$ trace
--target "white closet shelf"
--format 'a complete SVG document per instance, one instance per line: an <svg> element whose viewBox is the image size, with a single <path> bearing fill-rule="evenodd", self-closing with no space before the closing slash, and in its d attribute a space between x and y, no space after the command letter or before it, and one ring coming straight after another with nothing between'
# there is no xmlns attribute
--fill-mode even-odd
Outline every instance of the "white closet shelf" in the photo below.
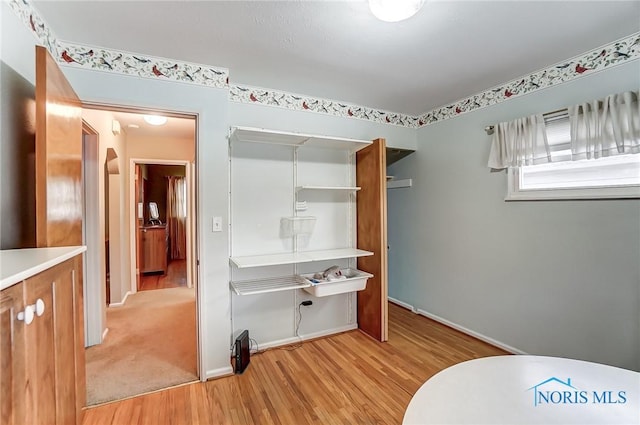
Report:
<svg viewBox="0 0 640 425"><path fill-rule="evenodd" d="M250 295L289 290L306 288L310 286L310 284L301 280L301 279L296 276L286 276L282 277L268 278L232 282L230 282L231 287L237 295Z"/></svg>
<svg viewBox="0 0 640 425"><path fill-rule="evenodd" d="M313 259L310 261L320 261L336 259L353 258L373 255L373 252L358 249L354 248L345 248L341 249L322 250L314 251L302 252L298 253L307 255Z"/></svg>
<svg viewBox="0 0 640 425"><path fill-rule="evenodd" d="M246 268L289 264L309 262L312 260L305 256L301 255L301 253L283 253L281 254L276 254L252 256L230 257L231 262L238 268Z"/></svg>
<svg viewBox="0 0 640 425"><path fill-rule="evenodd" d="M336 259L353 258L373 255L373 252L352 248L337 249L299 252L265 255L251 256L230 257L230 261L238 268L246 268L279 265L302 263L316 261L320 261Z"/></svg>
<svg viewBox="0 0 640 425"><path fill-rule="evenodd" d="M321 148L330 149L343 150L355 152L371 144L373 141L317 135L289 132L248 127L232 127L231 141L274 144L292 146Z"/></svg>
<svg viewBox="0 0 640 425"><path fill-rule="evenodd" d="M358 186L349 187L331 186L323 186L303 185L305 186L300 186L296 187L296 191L309 190L318 190L339 191L358 191L362 188Z"/></svg>

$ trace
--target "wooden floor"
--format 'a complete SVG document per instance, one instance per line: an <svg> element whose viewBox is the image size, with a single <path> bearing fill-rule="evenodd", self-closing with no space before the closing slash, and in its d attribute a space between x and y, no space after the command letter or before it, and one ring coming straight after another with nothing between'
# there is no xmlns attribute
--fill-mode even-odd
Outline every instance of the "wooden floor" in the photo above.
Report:
<svg viewBox="0 0 640 425"><path fill-rule="evenodd" d="M244 374L187 385L86 410L85 425L115 424L315 424L400 424L411 397L428 378L444 368L469 359L507 353L499 349L390 303L389 339L388 343L378 343L357 330L304 343L300 348L293 350L273 349L251 357L251 362Z"/></svg>
<svg viewBox="0 0 640 425"><path fill-rule="evenodd" d="M187 287L186 272L186 260L171 260L168 265L166 275L156 274L145 274L141 275L139 292L140 291L173 288L178 287Z"/></svg>

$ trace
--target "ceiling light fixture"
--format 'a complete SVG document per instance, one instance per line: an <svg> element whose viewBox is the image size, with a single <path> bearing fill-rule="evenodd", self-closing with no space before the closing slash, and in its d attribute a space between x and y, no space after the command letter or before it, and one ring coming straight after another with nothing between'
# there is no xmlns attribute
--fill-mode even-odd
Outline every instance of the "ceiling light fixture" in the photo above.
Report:
<svg viewBox="0 0 640 425"><path fill-rule="evenodd" d="M409 18L417 13L421 8L425 0L368 0L370 9L374 16L379 19L386 22L398 22Z"/></svg>
<svg viewBox="0 0 640 425"><path fill-rule="evenodd" d="M167 121L167 117L155 115L144 115L144 119L148 124L157 126L164 125Z"/></svg>

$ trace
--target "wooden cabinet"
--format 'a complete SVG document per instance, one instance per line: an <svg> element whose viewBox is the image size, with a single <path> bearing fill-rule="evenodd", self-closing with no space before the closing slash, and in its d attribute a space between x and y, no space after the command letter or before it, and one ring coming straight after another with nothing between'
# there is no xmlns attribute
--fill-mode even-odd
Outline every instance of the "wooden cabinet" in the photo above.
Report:
<svg viewBox="0 0 640 425"><path fill-rule="evenodd" d="M168 237L165 225L153 226L143 227L141 230L142 250L141 273L158 272L166 274L167 270L168 242Z"/></svg>
<svg viewBox="0 0 640 425"><path fill-rule="evenodd" d="M10 425L26 423L25 398L26 367L24 334L25 326L17 318L18 313L24 310L23 291L23 284L19 283L0 292L0 419L0 423Z"/></svg>
<svg viewBox="0 0 640 425"><path fill-rule="evenodd" d="M81 410L85 402L84 350L82 316L82 301L81 256L77 256L45 270L2 291L0 299L2 366L0 377L2 395L0 424L77 424L81 422ZM29 308L35 313L30 317Z"/></svg>

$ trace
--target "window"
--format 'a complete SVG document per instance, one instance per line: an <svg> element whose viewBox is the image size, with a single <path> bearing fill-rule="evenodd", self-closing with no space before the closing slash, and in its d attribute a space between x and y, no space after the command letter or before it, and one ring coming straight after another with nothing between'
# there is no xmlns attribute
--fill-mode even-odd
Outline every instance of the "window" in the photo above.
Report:
<svg viewBox="0 0 640 425"><path fill-rule="evenodd" d="M578 199L635 198L640 198L640 154L619 155L572 161L570 121L567 109L544 115L544 125L550 156L553 162L526 166L508 168L508 192L506 200Z"/></svg>

